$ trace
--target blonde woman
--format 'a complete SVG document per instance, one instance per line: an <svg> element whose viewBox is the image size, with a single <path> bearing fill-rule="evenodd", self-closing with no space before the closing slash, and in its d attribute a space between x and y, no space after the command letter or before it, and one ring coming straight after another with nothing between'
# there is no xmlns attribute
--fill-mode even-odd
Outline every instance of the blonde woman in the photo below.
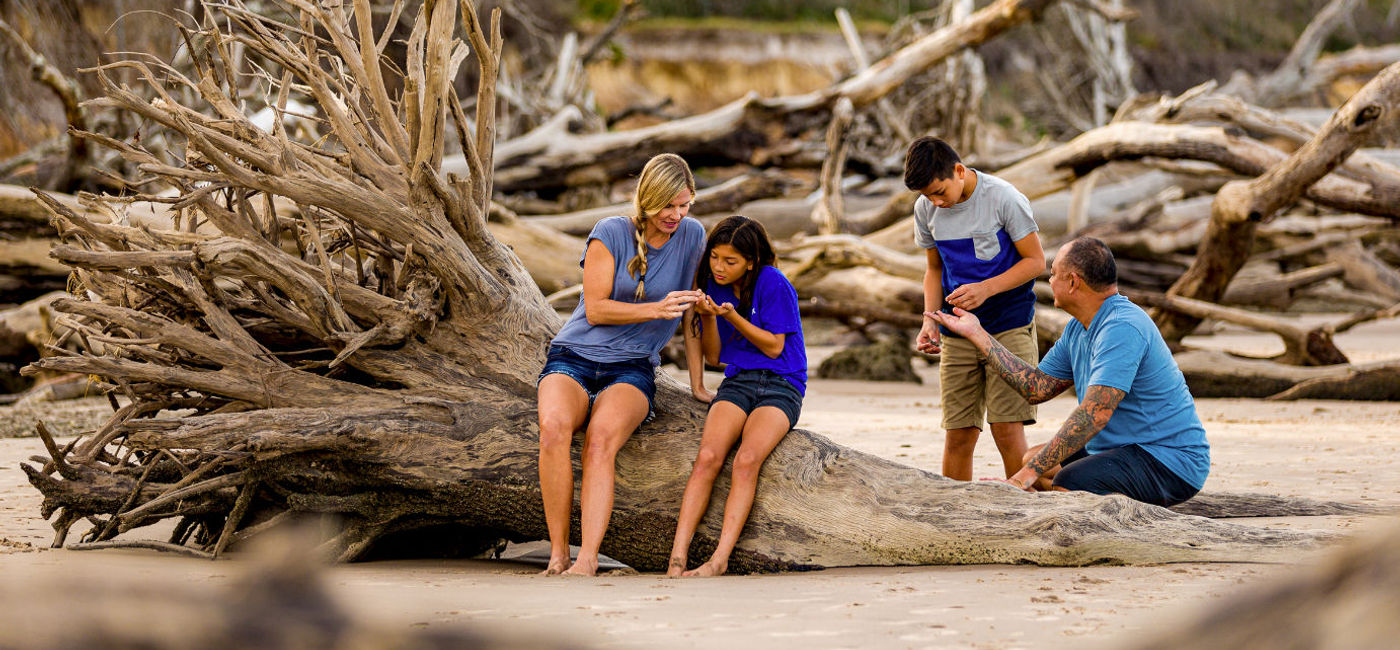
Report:
<svg viewBox="0 0 1400 650"><path fill-rule="evenodd" d="M634 431L651 415L659 352L672 336L683 313L702 296L692 286L706 240L703 225L687 216L694 197L696 183L686 162L672 153L654 156L643 169L634 198L634 215L609 217L597 223L588 238L583 256L583 294L578 306L552 342L537 387L540 437L539 475L551 553L545 574L595 575L599 550L613 506L615 456ZM581 545L577 558L570 564L569 545L573 484L570 450L573 433L585 427L581 498Z"/></svg>

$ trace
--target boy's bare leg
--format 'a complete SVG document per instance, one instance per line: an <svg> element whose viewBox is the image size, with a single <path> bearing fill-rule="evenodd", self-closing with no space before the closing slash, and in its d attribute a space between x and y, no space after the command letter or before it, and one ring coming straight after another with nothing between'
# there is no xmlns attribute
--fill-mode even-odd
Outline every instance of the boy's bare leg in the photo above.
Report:
<svg viewBox="0 0 1400 650"><path fill-rule="evenodd" d="M705 421L700 448L685 490L678 518L676 531L667 571L668 577L678 577L686 570L689 547L696 529L708 506L716 479L730 450L738 439L748 415L734 403L726 401L716 401L711 407Z"/></svg>
<svg viewBox="0 0 1400 650"><path fill-rule="evenodd" d="M946 431L944 452L942 462L942 474L949 478L965 481L970 481L972 477L972 470L973 454L981 429L977 427L963 427Z"/></svg>
<svg viewBox="0 0 1400 650"><path fill-rule="evenodd" d="M712 557L694 570L684 572L683 576L718 576L727 572L727 563L748 518L756 493L757 479L763 464L776 446L792 427L787 415L778 407L762 406L752 412L744 426L740 446L734 458L729 495L726 501L721 535Z"/></svg>
<svg viewBox="0 0 1400 650"><path fill-rule="evenodd" d="M1026 462L1027 443L1025 438L1024 425L1020 420L1013 422L995 422L990 424L990 429L1003 463L1007 478L1011 477L1023 467Z"/></svg>
<svg viewBox="0 0 1400 650"><path fill-rule="evenodd" d="M588 396L581 386L567 375L555 373L542 378L538 390L538 408L540 449L538 463L541 491L550 545L550 559L542 575L556 575L568 569L570 564L569 548L570 522L573 494L573 477L570 455L573 433L583 425L588 411Z"/></svg>
<svg viewBox="0 0 1400 650"><path fill-rule="evenodd" d="M581 546L577 557L564 575L594 576L597 570L599 549L610 518L614 499L615 457L621 447L647 416L649 402L640 389L629 384L617 383L603 390L595 400L593 412L587 428L584 445L581 498Z"/></svg>

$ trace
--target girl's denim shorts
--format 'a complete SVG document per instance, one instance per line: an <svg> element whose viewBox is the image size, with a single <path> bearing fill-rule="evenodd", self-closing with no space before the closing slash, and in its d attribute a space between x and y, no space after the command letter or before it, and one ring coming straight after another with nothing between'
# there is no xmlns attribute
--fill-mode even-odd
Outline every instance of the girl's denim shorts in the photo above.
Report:
<svg viewBox="0 0 1400 650"><path fill-rule="evenodd" d="M716 392L714 402L725 401L733 403L747 414L762 406L773 406L779 408L788 417L790 427L794 427L799 419L803 398L802 394L792 382L772 370L762 369L740 370L737 374L723 380Z"/></svg>
<svg viewBox="0 0 1400 650"><path fill-rule="evenodd" d="M655 370L649 359L645 358L614 362L599 362L590 360L563 346L550 345L546 362L537 379L537 384L547 375L556 373L567 375L578 383L588 395L591 407L598 394L613 384L623 383L635 386L647 397L649 408L647 422L654 418Z"/></svg>

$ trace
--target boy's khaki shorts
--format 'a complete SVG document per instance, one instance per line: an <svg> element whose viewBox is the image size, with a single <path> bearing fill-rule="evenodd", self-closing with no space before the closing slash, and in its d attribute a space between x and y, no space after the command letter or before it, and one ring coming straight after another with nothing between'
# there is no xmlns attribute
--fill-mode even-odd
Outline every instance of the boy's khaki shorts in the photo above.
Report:
<svg viewBox="0 0 1400 650"><path fill-rule="evenodd" d="M944 336L941 342L939 369L944 430L970 427L983 428L984 412L988 423L1012 422L1035 423L1036 408L998 376L975 346L964 338ZM995 339L1015 355L1033 365L1038 364L1038 348L1032 324L993 335Z"/></svg>

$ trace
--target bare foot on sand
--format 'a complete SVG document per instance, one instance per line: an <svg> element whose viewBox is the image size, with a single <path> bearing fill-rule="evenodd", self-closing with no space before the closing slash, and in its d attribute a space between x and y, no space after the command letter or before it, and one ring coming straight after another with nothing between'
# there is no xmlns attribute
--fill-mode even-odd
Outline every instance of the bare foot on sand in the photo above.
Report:
<svg viewBox="0 0 1400 650"><path fill-rule="evenodd" d="M687 562L685 557L674 556L670 558L666 575L667 577L672 578L681 577L685 569Z"/></svg>
<svg viewBox="0 0 1400 650"><path fill-rule="evenodd" d="M590 560L582 558L578 558L567 570L562 573L566 576L579 576L592 577L596 575L598 564L596 557Z"/></svg>
<svg viewBox="0 0 1400 650"><path fill-rule="evenodd" d="M546 569L539 574L545 576L554 576L559 575L567 571L570 566L568 558L560 559L551 558Z"/></svg>
<svg viewBox="0 0 1400 650"><path fill-rule="evenodd" d="M727 567L727 562L718 562L712 559L693 570L685 571L682 575L686 577L712 577L725 574Z"/></svg>

